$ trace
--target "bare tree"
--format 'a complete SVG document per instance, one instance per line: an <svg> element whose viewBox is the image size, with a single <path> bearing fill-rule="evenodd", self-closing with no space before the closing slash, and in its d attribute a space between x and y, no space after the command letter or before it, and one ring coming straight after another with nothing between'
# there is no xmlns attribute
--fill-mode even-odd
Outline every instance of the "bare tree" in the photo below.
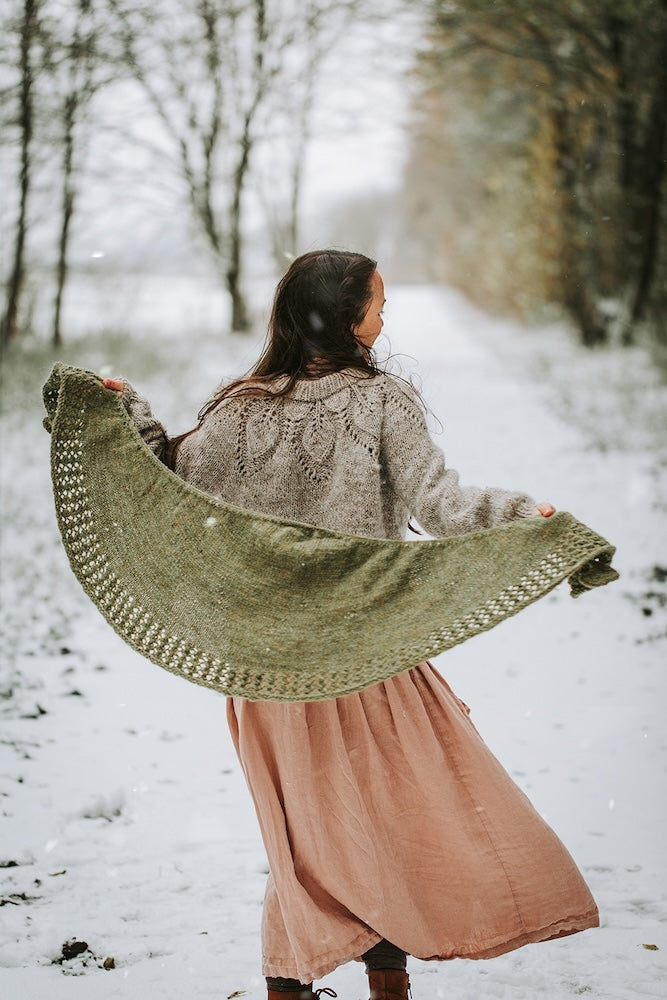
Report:
<svg viewBox="0 0 667 1000"><path fill-rule="evenodd" d="M285 257L297 255L300 241L300 210L307 149L312 137L312 121L323 64L345 39L346 33L375 16L382 16L383 7L373 11L374 5L357 0L303 0L299 7L290 51L285 53L283 71L275 83L265 111L264 138L274 148L281 145L284 155L283 184L276 184L275 158L271 172L270 191L265 199L265 210L275 259L282 264Z"/></svg>
<svg viewBox="0 0 667 1000"><path fill-rule="evenodd" d="M36 68L35 50L40 30L41 0L24 0L18 16L17 32L19 37L19 48L16 126L18 130L20 147L18 188L19 192L17 216L14 231L11 268L8 280L5 307L0 330L0 344L4 345L18 334L19 311L26 278L26 243L29 224L29 206L32 189L35 118L35 100Z"/></svg>
<svg viewBox="0 0 667 1000"><path fill-rule="evenodd" d="M56 111L53 124L57 130L56 141L61 153L58 240L52 331L53 344L58 345L62 343L62 309L64 293L69 271L69 251L72 225L78 192L77 184L83 141L82 130L87 109L96 92L110 77L108 64L104 68L104 77L100 71L103 60L100 50L100 26L93 0L75 0L65 20L60 13L57 23L51 23L48 52L48 68L56 93Z"/></svg>
<svg viewBox="0 0 667 1000"><path fill-rule="evenodd" d="M14 30L20 41L15 84L7 88L6 103L16 109L10 124L17 135L19 169L15 197L17 208L11 267L7 284L7 298L2 327L2 341L6 342L19 334L21 300L28 277L27 252L39 229L55 232L57 242L52 335L54 344L62 343L61 324L63 297L68 274L68 256L82 155L82 122L86 108L98 88L112 76L105 66L106 80L96 71L102 60L97 41L99 4L92 0L75 0L65 5L46 0L26 0L15 13Z"/></svg>
<svg viewBox="0 0 667 1000"><path fill-rule="evenodd" d="M245 330L250 325L242 285L243 198L257 136L256 125L258 114L281 68L281 55L293 36L288 18L282 15L283 4L258 0L241 0L235 3L210 0L189 0L178 7L178 18L156 17L153 5L138 5L124 0L108 0L118 23L124 58L131 74L141 85L169 140L197 225L205 237L231 299L233 329Z"/></svg>
<svg viewBox="0 0 667 1000"><path fill-rule="evenodd" d="M274 217L268 228L275 254L295 253L298 242L298 210L318 77L324 59L362 10L367 21L376 6L357 0L186 0L178 6L178 18L156 17L153 7L138 0L108 0L118 23L126 65L142 88L163 127L198 228L204 236L231 299L233 329L244 330L249 323L242 281L245 203L259 145L275 168L266 212ZM282 166L280 179L276 179L278 161Z"/></svg>

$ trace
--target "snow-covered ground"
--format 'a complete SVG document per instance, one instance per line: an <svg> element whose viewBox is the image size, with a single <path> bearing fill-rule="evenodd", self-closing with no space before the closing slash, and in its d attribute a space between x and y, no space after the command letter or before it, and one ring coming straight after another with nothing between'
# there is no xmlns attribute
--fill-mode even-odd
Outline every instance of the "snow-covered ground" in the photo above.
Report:
<svg viewBox="0 0 667 1000"><path fill-rule="evenodd" d="M417 373L450 462L468 482L521 488L571 511L617 545L621 581L573 602L565 586L507 623L441 656L437 665L472 708L475 722L498 757L560 835L584 872L601 908L602 928L559 941L533 945L489 962L411 963L414 999L634 998L667 996L667 889L665 844L667 744L667 397L641 351L582 354L559 328L528 331L485 316L446 289L389 288L386 330L405 374ZM2 643L0 769L0 997L25 1000L136 1000L205 1000L243 995L258 1000L265 994L260 968L259 927L266 863L251 804L226 730L224 698L163 672L123 645L85 598L66 564L55 525L48 476L48 436L41 428L40 388L53 360L46 349L28 345L6 359L2 397ZM197 312L162 302L163 328L136 339L82 337L60 354L66 362L129 376L174 432L186 427L219 378L245 369L257 352L257 338L217 338L197 290ZM360 965L351 962L326 979L343 1000L366 1000L366 984ZM63 944L76 939L89 947L79 956L63 960Z"/></svg>

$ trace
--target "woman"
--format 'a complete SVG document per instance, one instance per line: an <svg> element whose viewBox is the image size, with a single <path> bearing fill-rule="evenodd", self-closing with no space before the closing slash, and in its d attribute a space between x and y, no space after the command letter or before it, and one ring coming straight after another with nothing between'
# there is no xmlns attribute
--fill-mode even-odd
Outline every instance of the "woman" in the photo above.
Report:
<svg viewBox="0 0 667 1000"><path fill-rule="evenodd" d="M297 1000L313 996L312 982L353 957L365 960L373 1000L405 1000L408 989L406 954L423 959L484 958L598 925L597 909L585 883L562 844L487 749L469 719L468 711L430 663L424 663L357 694L321 702L281 703L228 699L228 723L255 805L270 866L262 923L263 965L270 1000ZM329 250L308 253L294 261L277 287L265 350L250 374L222 388L202 411L197 428L170 441L137 394L121 380L104 380L109 388L122 391L129 411L150 447L186 481L231 503L273 515L357 535L401 539L412 515L433 536L460 534L531 516L550 516L555 508L511 491L461 486L428 434L419 398L406 383L379 370L371 350L383 326L384 287L374 261L360 254Z"/></svg>

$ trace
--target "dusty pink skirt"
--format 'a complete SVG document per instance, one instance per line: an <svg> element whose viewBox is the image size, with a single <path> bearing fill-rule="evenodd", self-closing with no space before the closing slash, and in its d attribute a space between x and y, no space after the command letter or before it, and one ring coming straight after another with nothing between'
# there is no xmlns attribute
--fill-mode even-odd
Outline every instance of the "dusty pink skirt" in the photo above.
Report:
<svg viewBox="0 0 667 1000"><path fill-rule="evenodd" d="M469 718L468 711L431 664L423 664L360 693L324 702L287 704L228 699L228 717L232 734L256 807L270 870L262 915L263 975L291 977L307 983L356 958L383 937L419 959L489 958L531 942L555 938L598 925L597 906L567 850L487 748Z"/></svg>

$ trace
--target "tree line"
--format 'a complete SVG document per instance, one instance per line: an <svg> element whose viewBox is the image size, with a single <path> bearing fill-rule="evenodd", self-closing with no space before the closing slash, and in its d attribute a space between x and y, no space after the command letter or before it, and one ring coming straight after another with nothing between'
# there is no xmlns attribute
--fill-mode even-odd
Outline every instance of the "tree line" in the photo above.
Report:
<svg viewBox="0 0 667 1000"><path fill-rule="evenodd" d="M72 225L86 180L84 163L87 145L105 124L100 118L101 96L126 81L139 88L160 129L159 153L167 157L189 206L191 218L231 299L231 327L241 332L250 325L242 281L245 195L258 142L280 144L283 167L282 204L274 207L267 225L274 247L288 253L297 251L304 151L310 132L318 69L324 57L367 7L356 0L162 0L158 5L144 0L13 0L2 22L4 55L9 74L2 88L0 123L6 149L13 152L15 218L8 246L6 293L1 325L2 344L18 336L26 324L23 303L30 266L29 239L43 222L33 208L36 189L48 187L48 210L56 241L52 339L57 345L62 340L62 302L69 271Z"/></svg>
<svg viewBox="0 0 667 1000"><path fill-rule="evenodd" d="M87 148L109 124L104 117L115 88L132 86L160 137L145 137L145 148L165 161L179 185L174 210L187 204L191 223L230 297L232 328L242 331L250 324L242 282L247 200L260 147L270 148L276 164L270 197L266 198L264 230L275 255L300 252L300 204L306 149L311 138L318 81L326 55L363 25L372 32L378 19L407 11L420 16L424 28L409 81L411 108L403 186L393 203L398 235L395 257L406 279L452 282L485 307L531 317L553 303L566 312L587 347L615 340L629 345L645 330L667 345L667 215L665 192L667 165L667 0L397 0L159 0L10 0L1 21L0 52L7 70L0 86L0 132L5 150L8 203L5 248L5 300L1 310L1 344L16 338L27 325L25 295L31 264L30 246L49 221L54 257L53 341L61 341L63 296L69 274L73 225L90 179L85 168Z"/></svg>
<svg viewBox="0 0 667 1000"><path fill-rule="evenodd" d="M667 123L667 0L431 0L426 38L416 63L413 134L403 205L410 227L418 233L423 266L439 278L455 282L483 305L530 314L546 303L557 303L571 318L584 344L594 347L611 339L630 344L644 327L667 344L667 216L665 194Z"/></svg>

